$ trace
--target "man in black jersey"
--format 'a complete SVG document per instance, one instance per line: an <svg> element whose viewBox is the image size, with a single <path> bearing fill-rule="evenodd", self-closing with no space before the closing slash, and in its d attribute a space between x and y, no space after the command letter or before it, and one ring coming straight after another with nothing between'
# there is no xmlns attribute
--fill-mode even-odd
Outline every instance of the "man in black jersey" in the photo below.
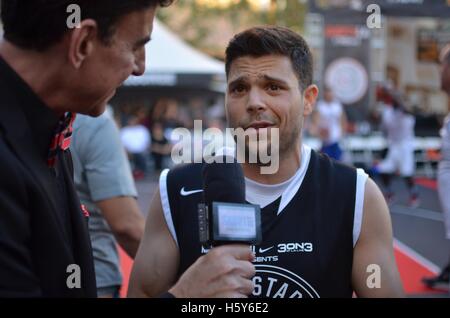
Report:
<svg viewBox="0 0 450 318"><path fill-rule="evenodd" d="M279 168L274 174L261 174L261 163L242 163L246 187L246 201L262 206L262 244L251 247L254 254L253 265L256 274L250 278L250 259L243 245L231 245L205 250L199 242L197 211L197 204L202 201L202 164L190 164L163 171L160 178L160 186L150 209L144 238L137 254L130 283L130 296L154 296L168 289L175 297L244 297L249 296L298 298L313 297L352 297L353 292L362 297L401 297L403 292L394 257L390 216L384 198L375 183L362 171L338 163L302 144L301 134L304 118L312 113L319 89L312 83L312 55L306 43L300 36L286 28L276 27L256 27L240 33L231 40L226 53L226 69L228 85L226 97L226 109L229 126L233 128L254 129L259 133L269 128L279 128L279 146L268 143L268 147L279 150ZM194 282L189 290L180 287L183 282Z"/></svg>

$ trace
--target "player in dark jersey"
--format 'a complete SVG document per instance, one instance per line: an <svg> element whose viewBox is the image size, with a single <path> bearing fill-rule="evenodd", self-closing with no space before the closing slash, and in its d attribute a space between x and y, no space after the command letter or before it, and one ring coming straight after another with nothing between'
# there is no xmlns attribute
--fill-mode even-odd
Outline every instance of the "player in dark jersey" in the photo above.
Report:
<svg viewBox="0 0 450 318"><path fill-rule="evenodd" d="M258 297L314 298L319 297L352 297L354 291L359 297L401 297L403 292L394 257L390 216L383 196L375 184L363 171L342 165L312 150L301 142L301 132L305 116L311 115L319 90L312 82L312 55L306 43L300 36L286 28L276 27L257 27L240 33L231 40L226 53L226 68L228 87L226 95L226 109L229 126L233 128L256 129L258 134L265 129L274 127L279 129L279 145L269 144L270 150L279 149L279 169L273 174L261 174L261 164L242 163L246 186L246 202L260 205L262 210L262 244L251 247L255 255L253 262L256 272L252 279L252 289L243 288L249 280L248 272L244 274L230 264L247 264L248 260L236 257L231 251L242 246L226 246L205 250L199 242L197 204L202 201L202 164L190 164L163 171L160 178L160 186L149 213L146 233L137 255L130 283L130 296L155 296L167 289L177 297L205 297L226 295L237 297L253 296ZM227 262L222 266L217 265L219 256ZM180 287L190 281L192 289ZM208 269L207 262L216 262Z"/></svg>

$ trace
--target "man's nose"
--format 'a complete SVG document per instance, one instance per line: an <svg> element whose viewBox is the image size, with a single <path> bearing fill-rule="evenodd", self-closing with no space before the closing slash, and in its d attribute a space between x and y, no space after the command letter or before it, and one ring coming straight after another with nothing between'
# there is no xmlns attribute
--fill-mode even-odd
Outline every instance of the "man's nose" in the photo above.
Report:
<svg viewBox="0 0 450 318"><path fill-rule="evenodd" d="M252 113L256 113L264 111L266 109L266 105L264 99L264 95L259 89L255 88L250 90L249 95L247 106L247 111Z"/></svg>
<svg viewBox="0 0 450 318"><path fill-rule="evenodd" d="M142 76L145 72L145 66L146 58L145 49L143 49L138 55L136 59L133 71L133 73L131 73L135 76Z"/></svg>

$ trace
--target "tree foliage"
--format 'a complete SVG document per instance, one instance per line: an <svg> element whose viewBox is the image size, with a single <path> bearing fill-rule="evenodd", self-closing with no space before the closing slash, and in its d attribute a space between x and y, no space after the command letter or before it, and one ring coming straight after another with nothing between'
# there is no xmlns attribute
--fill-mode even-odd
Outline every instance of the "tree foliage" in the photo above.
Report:
<svg viewBox="0 0 450 318"><path fill-rule="evenodd" d="M159 11L158 17L180 36L194 46L220 58L223 57L223 53L226 45L230 37L234 34L250 26L266 24L274 24L288 27L302 34L304 21L307 8L304 0L271 0L271 4L265 8L255 8L255 1L247 0L229 0L227 5L219 5L225 1L203 0L179 0L172 7Z"/></svg>

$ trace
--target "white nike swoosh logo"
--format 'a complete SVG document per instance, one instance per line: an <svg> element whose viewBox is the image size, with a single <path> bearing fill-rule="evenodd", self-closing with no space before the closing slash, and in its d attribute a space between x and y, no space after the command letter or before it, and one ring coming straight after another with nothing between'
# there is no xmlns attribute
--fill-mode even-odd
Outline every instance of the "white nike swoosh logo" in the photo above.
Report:
<svg viewBox="0 0 450 318"><path fill-rule="evenodd" d="M266 252L272 249L274 246L272 246L270 247L265 249L259 248L259 253L261 254Z"/></svg>
<svg viewBox="0 0 450 318"><path fill-rule="evenodd" d="M189 196L189 195L201 192L203 192L203 190L202 189L198 190L186 191L184 187L183 187L180 192L181 195L184 196Z"/></svg>

